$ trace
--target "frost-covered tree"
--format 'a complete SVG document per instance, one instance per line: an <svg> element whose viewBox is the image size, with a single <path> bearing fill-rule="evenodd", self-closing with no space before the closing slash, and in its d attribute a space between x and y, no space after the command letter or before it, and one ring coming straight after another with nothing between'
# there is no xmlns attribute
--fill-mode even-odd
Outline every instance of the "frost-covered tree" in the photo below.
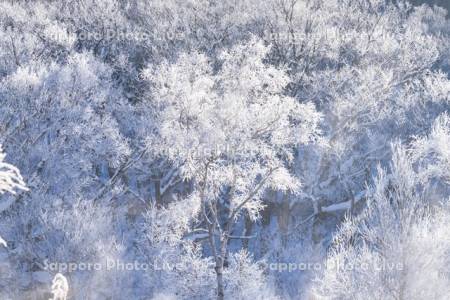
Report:
<svg viewBox="0 0 450 300"><path fill-rule="evenodd" d="M28 190L19 170L14 166L4 161L6 156L3 151L0 145L0 194L7 192L14 194L16 194L16 189L23 190Z"/></svg>
<svg viewBox="0 0 450 300"><path fill-rule="evenodd" d="M202 228L195 228L207 232L210 252L214 259L217 278L217 295L220 300L224 297L223 273L228 253L228 243L233 234L233 225L245 210L252 220L257 220L264 206L261 197L267 188L296 193L300 186L299 180L290 174L288 167L293 157L294 146L314 140L318 133L317 125L321 117L312 104L302 104L282 93L289 80L283 71L263 64L263 60L269 49L256 39L252 40L222 53L220 69L215 71L204 55L196 53L180 56L174 64L165 62L159 68L145 71L153 85L152 104L154 108L156 124L155 136L150 139L156 152L166 155L180 169L182 178L193 181L193 191L189 197L192 206L197 208L190 217L202 217Z"/></svg>
<svg viewBox="0 0 450 300"><path fill-rule="evenodd" d="M48 298L52 279L58 271L46 270L42 262L96 262L106 257L126 261L166 260L172 266L181 261L187 269L122 272L60 272L70 282L70 298L192 299L216 297L217 278L222 277L224 294L230 298L307 298L312 272L281 272L262 269L263 262L321 261L327 252L334 231L346 215L353 215L343 225L354 229L358 220L378 229L376 208L384 209L387 224L394 224L391 234L415 236L413 245L392 240L392 245L424 252L424 244L437 245L421 236L428 231L432 240L445 234L445 199L449 197L448 180L448 118L450 90L450 25L446 9L415 3L441 4L447 1L324 0L164 0L83 0L61 1L38 0L34 1L0 1L0 142L4 147L8 162L19 169L31 191L14 194L4 192L0 202L0 230L9 247L0 247L0 299ZM402 207L377 205L377 188L398 197L391 188L408 181L417 186L415 193L404 194L425 211L412 228L397 230ZM422 287L426 279L386 272ZM391 151L390 142L399 140L407 151ZM0 191L20 182L0 179ZM358 247L348 247L349 257L362 257ZM443 278L434 279L434 261L426 271L437 285ZM335 283L329 272L330 282L316 286L318 293ZM2 174L17 175L16 170L4 164ZM316 138L319 119L322 143L308 143ZM441 262L441 248L436 246L432 256ZM414 181L401 179L400 173L414 174ZM351 286L338 295L349 298ZM366 289L379 288L371 281L367 281ZM378 164L384 172L377 180ZM363 217L354 217L369 206ZM402 156L407 163L397 163Z"/></svg>
<svg viewBox="0 0 450 300"><path fill-rule="evenodd" d="M4 154L0 144L0 194L4 194L6 192L13 193L11 194L16 194L16 189L23 190L28 190L19 170L14 166L4 161L6 155ZM6 241L0 236L0 245L7 247Z"/></svg>
<svg viewBox="0 0 450 300"><path fill-rule="evenodd" d="M378 161L389 161L390 149L384 141L419 133L424 126L429 127L431 122L443 108L438 106L448 103L450 86L446 74L434 67L441 54L440 39L430 34L425 23L430 13L426 7L414 8L403 2L396 6L388 1L328 1L319 6L306 5L309 16L304 27L307 34L300 34L300 45L305 44L301 49L312 47L310 55L299 55L298 62L305 71L300 72L295 69L293 76L301 76L298 80L293 80L297 85L299 96L320 103L325 115L325 133L331 146L319 154L319 166L317 177L309 174L312 187L310 197L314 199L335 198L336 194L341 198L348 201L355 197L355 202L362 198L357 195L365 189L365 182L370 181ZM303 3L299 3L294 14L301 16ZM327 187L331 188L331 194L327 195ZM440 18L437 14L433 14L436 21ZM416 27L412 24L425 24Z"/></svg>
<svg viewBox="0 0 450 300"><path fill-rule="evenodd" d="M334 239L332 248L327 258L324 271L317 280L314 294L321 299L380 299L446 299L450 292L449 287L450 279L447 268L449 261L450 241L449 237L450 215L448 200L448 178L446 172L449 166L447 159L449 140L448 116L442 115L436 122L430 136L417 139L408 151L403 145L395 145L392 165L389 173L379 169L372 195L369 200L368 206L360 216L344 221Z"/></svg>
<svg viewBox="0 0 450 300"><path fill-rule="evenodd" d="M110 183L110 171L118 172L134 156L122 132L120 117L115 115L119 106L123 105L122 116L126 113L128 105L114 87L110 68L88 53L73 53L64 64L39 60L19 66L14 72L3 78L0 84L0 93L3 100L1 108L2 132L2 141L8 150L15 153L14 162L28 178L27 184L33 192L7 199L2 205L9 207L1 221L7 237L13 240L11 250L8 254L11 271L21 273L24 269L24 286L19 287L15 285L18 281L11 277L8 291L16 291L45 283L53 277L52 270L44 270L43 261L60 262L79 261L83 259L98 260L108 256L115 257L120 255L120 245L114 235L114 215L109 204L93 203L110 199L125 191ZM103 291L102 284L114 279L90 274L90 278L79 276L75 279L70 278L76 293L90 293Z"/></svg>

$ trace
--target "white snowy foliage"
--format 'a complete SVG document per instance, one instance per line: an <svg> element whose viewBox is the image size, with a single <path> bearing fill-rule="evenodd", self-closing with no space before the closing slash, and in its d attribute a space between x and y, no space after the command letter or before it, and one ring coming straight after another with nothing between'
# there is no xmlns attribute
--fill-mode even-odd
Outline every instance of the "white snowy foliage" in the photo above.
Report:
<svg viewBox="0 0 450 300"><path fill-rule="evenodd" d="M425 137L419 137L414 141L413 146L412 153L415 160L420 161L419 164L420 172L423 180L428 180L432 178L440 178L450 183L450 117L445 113L437 118L434 123L430 134Z"/></svg>
<svg viewBox="0 0 450 300"><path fill-rule="evenodd" d="M447 198L437 205L427 202L425 191L429 188L429 182L423 182L420 175L414 171L411 159L402 145L395 145L391 174L387 174L380 168L373 194L365 211L358 217L346 219L335 236L332 248L328 255L324 271L317 279L314 294L320 299L397 299L401 298L414 299L446 299L450 291L450 278L446 268L449 262L450 241L449 234L450 222Z"/></svg>
<svg viewBox="0 0 450 300"><path fill-rule="evenodd" d="M186 199L169 204L168 208L157 209L153 207L146 214L147 223L146 221L147 238L152 245L160 243L166 243L169 245L176 247L177 243L180 243L183 236L191 228L191 224L199 213L200 207L200 200L197 194L192 194Z"/></svg>
<svg viewBox="0 0 450 300"><path fill-rule="evenodd" d="M14 194L16 194L16 189L23 190L28 190L19 170L14 166L4 161L6 155L2 152L1 145L0 147L0 194L7 192Z"/></svg>
<svg viewBox="0 0 450 300"><path fill-rule="evenodd" d="M199 203L195 197L191 197L187 200L173 203L166 208L157 209L156 207L150 208L145 215L145 221L142 232L145 233L139 243L139 249L144 252L147 259L151 266L151 270L145 276L148 281L152 283L150 289L154 294L153 299L159 299L158 297L171 299L172 295L166 295L172 291L177 295L176 299L201 299L201 293L206 298L208 293L212 298L214 277L210 259L202 257L202 250L200 246L185 238L186 233L198 213Z"/></svg>
<svg viewBox="0 0 450 300"><path fill-rule="evenodd" d="M321 115L309 104L301 104L293 98L285 96L281 93L289 81L284 71L263 64L263 60L269 49L255 38L246 44L235 47L219 56L223 64L216 75L206 55L195 53L181 55L175 64L162 63L158 70L148 69L145 73L152 84L152 94L157 122L157 136L150 139L157 152L168 157L182 172L182 177L200 184L206 170L208 174L205 182L207 198L215 198L223 187L227 185L233 186L232 208L244 202L250 196L255 199L246 203L247 208L258 202L258 197L264 189L260 189L252 196L252 192L259 183L257 179L261 176L268 186L288 191L298 191L299 183L286 168L284 158L288 163L293 157L293 146L313 141L319 133L317 128ZM256 209L249 209L253 215L262 207L258 204Z"/></svg>
<svg viewBox="0 0 450 300"><path fill-rule="evenodd" d="M58 299L215 299L239 299L371 299L445 299L448 294L450 162L450 20L445 9L430 4L448 5L446 0L263 0L166 0L84 0L62 1L39 0L35 1L0 1L0 141L7 156L0 151L0 276L0 299L47 299L53 275ZM45 269L43 262L103 262L107 259L148 263L148 271L57 271ZM263 269L264 262L302 262L306 261L370 265L365 269L325 269L320 275L310 271L284 272ZM401 262L403 270L376 268Z"/></svg>
<svg viewBox="0 0 450 300"><path fill-rule="evenodd" d="M230 299L241 299L245 300L256 299L261 299L276 300L281 298L277 295L276 295L272 286L266 281L268 281L264 273L264 262L260 262L254 263L250 254L244 250L232 254L230 258L230 265L226 271L225 276L228 280L226 295Z"/></svg>
<svg viewBox="0 0 450 300"><path fill-rule="evenodd" d="M14 166L4 161L6 155L4 154L0 144L0 194L5 194L3 193L8 192L12 194L16 194L16 189L23 190L27 191L28 189L21 175L19 170ZM0 246L7 247L7 243L0 235Z"/></svg>
<svg viewBox="0 0 450 300"><path fill-rule="evenodd" d="M56 274L52 282L52 292L53 296L54 297L49 300L66 300L69 289L69 287L67 279L62 274L58 273L59 274Z"/></svg>

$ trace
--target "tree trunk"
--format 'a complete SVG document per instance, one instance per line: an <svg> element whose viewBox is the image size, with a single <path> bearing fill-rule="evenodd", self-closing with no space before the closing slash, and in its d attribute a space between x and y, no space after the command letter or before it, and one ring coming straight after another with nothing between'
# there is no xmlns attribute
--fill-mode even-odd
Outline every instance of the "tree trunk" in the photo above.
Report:
<svg viewBox="0 0 450 300"><path fill-rule="evenodd" d="M155 199L156 207L158 208L162 207L161 191L160 184L160 179L157 179L155 182L154 186L155 188Z"/></svg>
<svg viewBox="0 0 450 300"><path fill-rule="evenodd" d="M212 224L208 224L208 233L209 237L208 238L209 242L215 261L215 267L214 269L216 274L217 290L217 300L223 300L224 298L223 272L224 266L224 258L226 253L227 245L227 239L225 236L221 236L220 241L220 248L217 250L214 235L214 228Z"/></svg>
<svg viewBox="0 0 450 300"><path fill-rule="evenodd" d="M281 233L281 237L282 245L285 249L287 242L287 235L289 227L290 209L290 200L288 195L283 194L282 197L282 202L280 206L279 205L278 220L279 229Z"/></svg>
<svg viewBox="0 0 450 300"><path fill-rule="evenodd" d="M215 268L217 283L217 298L218 300L222 300L224 299L224 295L223 276L223 261L222 257L218 257L216 260L216 264Z"/></svg>
<svg viewBox="0 0 450 300"><path fill-rule="evenodd" d="M250 236L252 231L253 225L253 223L248 214L247 212L245 215L245 226L243 236ZM243 248L246 250L248 250L249 240L248 238L244 238L242 241Z"/></svg>

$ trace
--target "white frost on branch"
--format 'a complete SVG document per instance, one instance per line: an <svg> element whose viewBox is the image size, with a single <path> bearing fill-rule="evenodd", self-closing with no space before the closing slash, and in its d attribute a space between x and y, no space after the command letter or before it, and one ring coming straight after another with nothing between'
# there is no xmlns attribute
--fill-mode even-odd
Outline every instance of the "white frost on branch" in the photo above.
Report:
<svg viewBox="0 0 450 300"><path fill-rule="evenodd" d="M28 190L18 168L8 163L4 162L5 156L0 145L0 194L7 192L14 194L16 194L15 189L23 190L27 191Z"/></svg>
<svg viewBox="0 0 450 300"><path fill-rule="evenodd" d="M57 274L56 274L52 282L52 292L53 296L50 300L66 300L69 289L68 281L67 280L65 276L59 273Z"/></svg>
<svg viewBox="0 0 450 300"><path fill-rule="evenodd" d="M19 170L14 166L8 163L4 162L5 157L0 144L0 194L7 192L14 194L16 194L15 189L28 190L22 177ZM0 246L7 247L7 243L0 235ZM0 206L0 212L3 211Z"/></svg>

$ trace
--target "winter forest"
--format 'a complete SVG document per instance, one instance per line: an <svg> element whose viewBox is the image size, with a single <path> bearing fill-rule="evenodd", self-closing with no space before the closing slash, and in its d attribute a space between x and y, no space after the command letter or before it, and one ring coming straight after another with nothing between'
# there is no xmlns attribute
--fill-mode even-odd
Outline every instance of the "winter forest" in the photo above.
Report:
<svg viewBox="0 0 450 300"><path fill-rule="evenodd" d="M109 299L168 300L186 299L273 300L366 299L419 300L450 299L450 16L450 0L419 1L385 0L0 0L0 300L62 300Z"/></svg>

